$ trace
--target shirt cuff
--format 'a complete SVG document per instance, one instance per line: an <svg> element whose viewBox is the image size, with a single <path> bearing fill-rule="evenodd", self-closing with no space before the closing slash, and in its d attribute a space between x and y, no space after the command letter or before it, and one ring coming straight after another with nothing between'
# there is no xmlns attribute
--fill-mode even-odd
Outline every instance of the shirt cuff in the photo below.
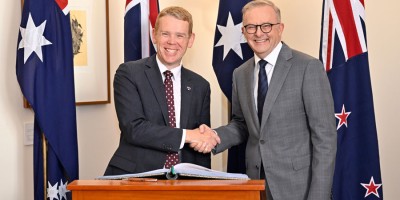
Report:
<svg viewBox="0 0 400 200"><path fill-rule="evenodd" d="M186 129L183 129L183 132L181 141L180 148L178 149L182 149L184 147L186 136Z"/></svg>
<svg viewBox="0 0 400 200"><path fill-rule="evenodd" d="M218 144L210 151L215 155L216 153L216 148L218 145ZM214 133L218 136L217 130L216 132L213 128L212 130Z"/></svg>

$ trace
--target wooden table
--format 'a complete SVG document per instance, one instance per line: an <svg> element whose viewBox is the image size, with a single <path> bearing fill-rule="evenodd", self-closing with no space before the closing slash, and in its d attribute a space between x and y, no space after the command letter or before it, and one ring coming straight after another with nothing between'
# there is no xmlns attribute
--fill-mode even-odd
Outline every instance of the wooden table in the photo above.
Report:
<svg viewBox="0 0 400 200"><path fill-rule="evenodd" d="M155 182L136 182L124 180L75 180L67 186L68 190L72 191L73 200L123 200L127 199L134 200L144 199L149 200L153 199L174 200L208 200L212 199L225 200L247 200L260 199L260 192L264 193L264 180L159 180Z"/></svg>

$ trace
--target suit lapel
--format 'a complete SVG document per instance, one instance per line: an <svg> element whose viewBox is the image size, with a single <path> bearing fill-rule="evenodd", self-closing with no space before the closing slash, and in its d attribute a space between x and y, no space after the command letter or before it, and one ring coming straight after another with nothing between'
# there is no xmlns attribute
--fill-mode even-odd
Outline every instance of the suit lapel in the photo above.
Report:
<svg viewBox="0 0 400 200"><path fill-rule="evenodd" d="M269 86L268 91L264 105L263 116L261 125L261 129L264 126L271 112L273 106L278 96L285 81L289 71L292 65L292 63L288 61L292 56L292 51L287 45L283 44L281 51L279 54L278 58Z"/></svg>
<svg viewBox="0 0 400 200"><path fill-rule="evenodd" d="M254 122L254 126L258 129L260 128L257 112L254 96L254 79L255 81L254 72L254 62L255 64L254 57L253 58L248 60L246 64L247 64L246 68L244 70L244 85L242 86L236 86L239 87L243 87L245 88L246 96L248 101L243 104L244 105L248 105L251 112L251 118L250 122Z"/></svg>
<svg viewBox="0 0 400 200"><path fill-rule="evenodd" d="M182 67L181 72L181 110L180 123L180 127L187 127L188 117L189 119L189 114L191 109L190 104L191 106L192 91L194 86L189 73L188 72L184 67Z"/></svg>
<svg viewBox="0 0 400 200"><path fill-rule="evenodd" d="M162 80L161 73L157 64L155 55L151 56L146 64L147 68L148 67L145 71L146 76L153 90L155 96L159 104L160 109L162 112L165 123L166 124L168 124L168 115L166 97L165 88Z"/></svg>

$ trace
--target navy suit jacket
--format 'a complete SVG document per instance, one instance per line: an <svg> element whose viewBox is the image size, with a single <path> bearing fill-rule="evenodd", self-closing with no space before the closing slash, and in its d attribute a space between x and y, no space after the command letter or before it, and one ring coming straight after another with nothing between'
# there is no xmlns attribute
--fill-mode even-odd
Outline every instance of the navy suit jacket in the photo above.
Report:
<svg viewBox="0 0 400 200"><path fill-rule="evenodd" d="M183 67L181 71L181 113L180 128L173 128L168 126L168 118L166 96L161 74L156 61L156 55L153 56L136 61L124 63L119 66L114 78L114 93L115 105L121 133L119 146L112 157L106 170L105 175L115 175L125 173L136 173L163 168L166 158L167 152L178 152L181 142L183 131L182 129L191 129L199 127L202 123L210 125L210 86L208 82L199 75ZM186 143L184 147L180 152L181 162L188 162L211 168L211 159L210 154L199 153L190 148Z"/></svg>

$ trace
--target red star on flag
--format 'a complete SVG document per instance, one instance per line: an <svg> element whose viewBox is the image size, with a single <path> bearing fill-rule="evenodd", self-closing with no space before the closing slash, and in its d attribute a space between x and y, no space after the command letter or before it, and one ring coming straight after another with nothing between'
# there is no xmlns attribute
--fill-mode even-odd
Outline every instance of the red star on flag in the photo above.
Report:
<svg viewBox="0 0 400 200"><path fill-rule="evenodd" d="M335 113L335 116L338 120L339 118L339 124L338 122L337 130L344 124L347 128L347 120L348 116L352 113L350 112L346 112L344 104L343 105L341 113Z"/></svg>
<svg viewBox="0 0 400 200"><path fill-rule="evenodd" d="M366 189L367 189L366 193L364 198L370 195L370 194L374 194L376 197L380 198L378 191L379 187L380 188L382 184L375 184L373 176L372 175L370 181L367 185L367 183L359 183Z"/></svg>

